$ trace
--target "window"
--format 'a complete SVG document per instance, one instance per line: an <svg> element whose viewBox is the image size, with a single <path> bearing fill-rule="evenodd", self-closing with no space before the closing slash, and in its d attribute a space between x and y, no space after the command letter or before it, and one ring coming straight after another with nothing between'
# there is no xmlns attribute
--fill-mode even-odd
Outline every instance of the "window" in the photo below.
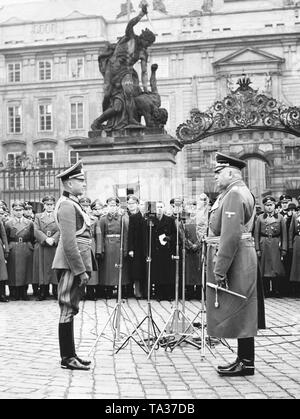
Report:
<svg viewBox="0 0 300 419"><path fill-rule="evenodd" d="M51 131L52 129L52 104L41 104L43 105L39 105L39 131Z"/></svg>
<svg viewBox="0 0 300 419"><path fill-rule="evenodd" d="M288 162L292 162L299 161L300 159L300 147L298 146L293 147L291 146L287 146L289 147L285 147L285 153L286 159Z"/></svg>
<svg viewBox="0 0 300 419"><path fill-rule="evenodd" d="M73 102L75 103L71 103L71 130L74 130L83 129L84 124L83 121L83 103L81 102Z"/></svg>
<svg viewBox="0 0 300 419"><path fill-rule="evenodd" d="M40 81L51 80L52 78L52 66L50 61L44 60L43 61L39 61L39 79Z"/></svg>
<svg viewBox="0 0 300 419"><path fill-rule="evenodd" d="M39 151L37 155L39 163L40 166L45 167L52 168L54 165L54 155L53 151Z"/></svg>
<svg viewBox="0 0 300 419"><path fill-rule="evenodd" d="M11 83L16 83L21 81L21 64L19 63L12 63L8 64L8 82Z"/></svg>
<svg viewBox="0 0 300 419"><path fill-rule="evenodd" d="M16 153L8 153L7 156L6 162L7 168L12 168L16 167Z"/></svg>
<svg viewBox="0 0 300 419"><path fill-rule="evenodd" d="M9 106L8 109L8 132L13 134L20 133L21 133L21 107L20 105L16 105L14 106Z"/></svg>
<svg viewBox="0 0 300 419"><path fill-rule="evenodd" d="M215 161L215 157L217 150L204 150L203 153L203 157L204 165L211 167L214 165Z"/></svg>
<svg viewBox="0 0 300 419"><path fill-rule="evenodd" d="M73 165L78 162L79 158L79 153L77 151L73 150L69 150L69 161L70 165Z"/></svg>
<svg viewBox="0 0 300 419"><path fill-rule="evenodd" d="M6 182L6 188L9 189L19 189L24 188L25 182L25 173L20 170L16 171L9 171L7 175ZM22 169L22 157L23 156L18 153L9 153L8 152L6 161L8 170L9 169Z"/></svg>
<svg viewBox="0 0 300 419"><path fill-rule="evenodd" d="M82 58L71 58L69 64L70 62L70 78L74 79L78 79L83 78L84 74L84 59Z"/></svg>

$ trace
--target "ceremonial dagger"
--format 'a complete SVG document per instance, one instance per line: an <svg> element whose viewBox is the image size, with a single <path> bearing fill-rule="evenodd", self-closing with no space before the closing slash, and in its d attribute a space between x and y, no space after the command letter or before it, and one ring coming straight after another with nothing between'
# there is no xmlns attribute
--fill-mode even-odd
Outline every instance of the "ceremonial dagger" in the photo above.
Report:
<svg viewBox="0 0 300 419"><path fill-rule="evenodd" d="M247 297L241 294L231 291L228 289L224 288L212 283L208 282L207 283L206 285L211 288L215 289L216 296L215 303L215 308L217 308L219 307L218 296L218 290L222 291L224 292L235 296L246 300L247 298Z"/></svg>

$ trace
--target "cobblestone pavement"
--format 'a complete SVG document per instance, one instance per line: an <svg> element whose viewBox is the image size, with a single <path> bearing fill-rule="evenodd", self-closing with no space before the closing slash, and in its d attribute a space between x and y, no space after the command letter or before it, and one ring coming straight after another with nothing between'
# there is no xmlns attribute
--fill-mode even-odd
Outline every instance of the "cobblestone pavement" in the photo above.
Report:
<svg viewBox="0 0 300 419"><path fill-rule="evenodd" d="M252 377L221 378L214 372L217 364L232 361L236 356L222 343L205 347L205 356L201 358L201 351L192 345L184 343L174 348L172 352L166 350L162 347L154 351L150 359L133 338L118 354L113 350L112 329L107 322L116 307L115 300L82 301L80 313L75 317L75 335L78 354L82 357L87 357L94 345L92 370L85 372L60 369L57 333L57 324L59 312L57 302L53 300L42 301L19 301L0 305L0 399L161 399L275 399L279 398L294 399L300 398L300 299L266 299L267 329L259 332L256 342L256 374ZM130 299L122 304L122 315L119 323L121 336L123 332L128 336L134 328L147 314L147 301ZM151 301L153 319L161 330L165 324L174 308L171 303L166 301L161 302ZM199 321L200 303L196 301L190 301L185 304L187 319ZM228 340L228 344L235 350L236 340ZM148 323L146 319L143 329L147 338ZM127 314L131 321L124 320Z"/></svg>

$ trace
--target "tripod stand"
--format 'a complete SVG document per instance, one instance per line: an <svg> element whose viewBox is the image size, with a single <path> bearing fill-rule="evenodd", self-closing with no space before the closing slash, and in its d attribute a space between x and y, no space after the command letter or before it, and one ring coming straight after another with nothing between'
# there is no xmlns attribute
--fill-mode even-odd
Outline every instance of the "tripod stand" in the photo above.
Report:
<svg viewBox="0 0 300 419"><path fill-rule="evenodd" d="M189 338L191 335L191 330L198 335L198 332L186 315L185 312L185 272L183 272L182 279L183 309L179 310L179 264L180 260L179 251L179 208L176 214L176 255L171 257L175 262L175 306L165 324L152 349L149 354L148 359L152 354L154 348L159 342L167 351L168 347L172 351L175 347L184 342L188 343L199 349L200 347L198 343ZM184 227L183 230L183 249L185 246L185 242ZM181 317L181 331L179 330L180 322ZM185 270L185 261L183 261L183 267ZM163 335L169 328L169 333ZM185 252L184 250L183 255L185 260ZM185 321L187 322L187 326L185 325Z"/></svg>
<svg viewBox="0 0 300 419"><path fill-rule="evenodd" d="M130 323L134 327L136 332L139 333L136 329L122 303L122 282L123 260L124 231L124 216L122 213L121 218L120 246L119 264L115 264L115 267L119 269L118 276L118 289L117 302L104 327L98 336L94 344L89 353L90 356L102 336L109 340L113 342L113 348L115 348L117 343L122 340L121 334L125 335L125 333L121 333L120 327L121 319ZM113 334L112 338L105 336L105 331L108 325L110 325Z"/></svg>
<svg viewBox="0 0 300 419"><path fill-rule="evenodd" d="M153 318L152 313L150 298L151 290L151 266L152 256L151 258L152 235L153 221L149 215L148 222L148 230L149 234L148 245L147 268L147 314L144 318L138 325L135 329L125 340L120 347L117 352L123 348L127 344L130 339L133 339L141 348L144 352L149 353L154 342L157 338L157 333L161 333L159 329ZM147 320L147 338L140 341L136 340L135 334L137 331ZM156 347L158 348L158 344Z"/></svg>

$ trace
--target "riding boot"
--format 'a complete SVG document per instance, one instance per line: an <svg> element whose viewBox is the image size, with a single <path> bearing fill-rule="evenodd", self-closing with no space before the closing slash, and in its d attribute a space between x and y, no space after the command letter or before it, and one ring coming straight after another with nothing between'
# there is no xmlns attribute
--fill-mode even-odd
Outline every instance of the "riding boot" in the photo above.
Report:
<svg viewBox="0 0 300 419"><path fill-rule="evenodd" d="M21 287L20 288L20 299L24 301L27 301L28 300L27 289L28 291L28 286L26 285Z"/></svg>
<svg viewBox="0 0 300 419"><path fill-rule="evenodd" d="M38 301L42 301L46 299L46 286L44 285L40 285L39 295L38 299L40 300Z"/></svg>
<svg viewBox="0 0 300 419"><path fill-rule="evenodd" d="M69 323L59 323L59 343L60 353L62 361L75 357L74 339L73 336L72 322L67 322Z"/></svg>
<svg viewBox="0 0 300 419"><path fill-rule="evenodd" d="M245 360L247 364L247 365L252 366L254 367L255 355L255 346L254 337L250 337L248 338L242 338L238 339L238 347L237 354L239 359L243 361Z"/></svg>
<svg viewBox="0 0 300 419"><path fill-rule="evenodd" d="M5 291L5 283L4 281L0 281L0 302L8 302L8 299L6 298Z"/></svg>
<svg viewBox="0 0 300 419"><path fill-rule="evenodd" d="M39 284L32 284L33 296L37 298L39 297Z"/></svg>
<svg viewBox="0 0 300 419"><path fill-rule="evenodd" d="M9 297L11 301L16 301L16 287L14 286L9 286Z"/></svg>
<svg viewBox="0 0 300 419"><path fill-rule="evenodd" d="M57 294L57 290L58 286L54 284L52 284L52 294L55 300L57 300L58 295Z"/></svg>

